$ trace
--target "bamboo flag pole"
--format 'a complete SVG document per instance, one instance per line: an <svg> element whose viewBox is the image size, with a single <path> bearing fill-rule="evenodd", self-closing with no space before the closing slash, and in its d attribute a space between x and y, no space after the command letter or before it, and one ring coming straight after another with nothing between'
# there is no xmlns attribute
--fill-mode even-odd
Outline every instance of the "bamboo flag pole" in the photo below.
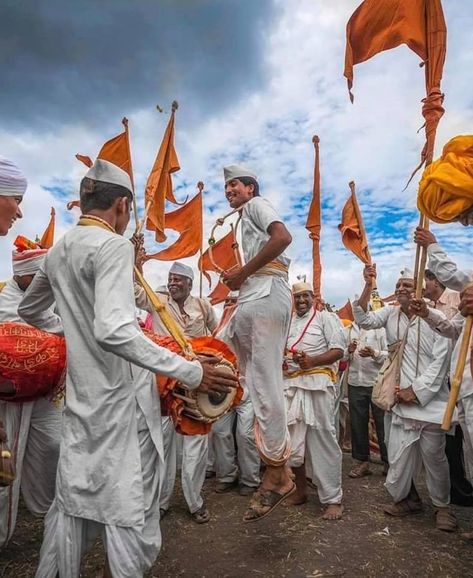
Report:
<svg viewBox="0 0 473 578"><path fill-rule="evenodd" d="M135 229L137 230L139 225L139 221L137 207L135 187L134 178L131 159L131 153L129 137L128 119L125 116L122 120L122 123L125 129L125 134L126 142L130 160L130 174L132 183L133 193L133 200L132 198L133 205L133 209L135 221Z"/></svg>
<svg viewBox="0 0 473 578"><path fill-rule="evenodd" d="M203 233L204 225L203 227L204 213L203 193L204 187L204 182L200 180L197 184L197 187L202 198L202 219L201 238L200 255L200 259L202 259L203 253ZM199 297L202 298L203 296L203 271L199 270Z"/></svg>
<svg viewBox="0 0 473 578"><path fill-rule="evenodd" d="M473 316L467 316L460 346L459 354L456 365L454 376L452 380L447 407L445 411L442 424L441 429L447 433L450 429L453 415L457 402L466 362L466 358L470 344L473 325Z"/></svg>

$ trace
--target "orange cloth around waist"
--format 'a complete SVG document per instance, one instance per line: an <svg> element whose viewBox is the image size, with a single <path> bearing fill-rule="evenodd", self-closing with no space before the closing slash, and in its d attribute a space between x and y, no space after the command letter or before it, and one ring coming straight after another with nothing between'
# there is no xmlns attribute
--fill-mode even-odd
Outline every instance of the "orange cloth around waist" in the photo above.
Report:
<svg viewBox="0 0 473 578"><path fill-rule="evenodd" d="M276 260L273 260L258 270L254 275L277 275L281 272L287 274L289 270L288 266Z"/></svg>
<svg viewBox="0 0 473 578"><path fill-rule="evenodd" d="M294 372L290 372L284 371L284 379L291 379L305 375L327 375L334 384L337 378L335 372L330 368L312 368L314 369L305 370L301 369Z"/></svg>

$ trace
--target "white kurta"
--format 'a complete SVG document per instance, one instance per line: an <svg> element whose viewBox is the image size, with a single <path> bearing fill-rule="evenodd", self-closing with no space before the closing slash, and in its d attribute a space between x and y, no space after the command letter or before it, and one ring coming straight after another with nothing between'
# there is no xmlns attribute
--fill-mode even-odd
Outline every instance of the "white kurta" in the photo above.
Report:
<svg viewBox="0 0 473 578"><path fill-rule="evenodd" d="M218 337L228 342L237 354L239 368L243 383L248 388L255 413L256 420L260 435L258 449L263 460L279 462L287 455L290 441L288 430L283 389L282 362L291 316L292 300L290 288L287 282L287 273L274 268L270 274L253 274L241 286L235 312ZM242 213L242 247L246 263L260 252L269 240L268 228L274 222L281 222L281 219L268 201L260 197L255 197L244 206ZM283 253L276 260L282 266L289 267L289 260Z"/></svg>
<svg viewBox="0 0 473 578"><path fill-rule="evenodd" d="M346 329L347 345L349 345L353 340L357 340L357 347L351 357L346 350L346 358L349 359L348 374L348 384L355 387L373 387L375 383L380 369L387 356L387 351L386 334L384 328L372 330L359 329L358 324L354 323ZM374 357L360 357L359 352L366 347L371 347L374 351Z"/></svg>
<svg viewBox="0 0 473 578"><path fill-rule="evenodd" d="M79 519L130 530L139 543L143 544L149 518L147 507L150 497L146 493L148 470L145 466L138 426L143 412L157 456L161 428L158 393L152 380L144 380L149 386L137 393L132 363L152 372L174 377L192 388L198 387L202 377L202 369L199 363L192 363L173 353L156 345L140 331L135 314L133 283L134 250L130 242L111 232L95 226L78 226L65 234L46 256L44 271L38 273L20 305L19 313L28 322L42 329L44 322L44 311L55 301L64 326L68 359L66 383L67 405L64 412L56 492L55 508L72 523ZM59 553L67 552L67 536L59 533L56 537ZM113 553L115 545L107 544L107 549ZM145 553L141 550L134 553L138 558ZM141 576L122 573L116 576ZM38 573L39 578L50 575Z"/></svg>
<svg viewBox="0 0 473 578"><path fill-rule="evenodd" d="M184 436L176 433L171 417L163 417L162 422L164 440L165 462L165 476L161 495L160 508L164 510L169 510L173 494L178 464L181 468L181 478L183 493L190 512L194 513L201 509L203 505L202 488L205 481L206 468L209 448L208 435ZM180 309L179 304L170 297L159 295L160 300L165 303L168 311L188 338L210 335L217 325L217 318L214 310L208 300L199 298L189 295L183 306L184 312ZM163 323L159 315L154 309L143 289L135 284L136 306L147 311L152 315L153 332L169 336L169 332Z"/></svg>
<svg viewBox="0 0 473 578"><path fill-rule="evenodd" d="M301 467L306 460L310 463L313 480L317 486L319 497L322 504L339 504L342 499L341 477L342 453L338 443L335 422L335 384L326 373L306 374L291 378L287 376L284 380L288 413L288 424L292 446L289 465L293 467ZM286 349L305 353L310 356L318 356L332 349L339 349L343 352L347 346L343 328L338 318L326 311L317 311L311 310L303 316L293 315ZM299 371L301 367L289 356L287 360L287 373ZM336 375L338 363L331 366L316 368L330 370Z"/></svg>
<svg viewBox="0 0 473 578"><path fill-rule="evenodd" d="M435 506L442 507L449 505L450 495L449 467L445 454L445 435L440 429L448 398L448 386L446 378L451 349L449 341L434 332L425 320L418 318L408 319L399 307L389 306L375 312L366 312L355 302L354 311L355 318L360 327L367 329L385 327L388 343L392 343L405 336L400 327L402 321L407 335L401 365L400 389L405 389L411 386L419 401L418 405L396 404L392 410L393 417L387 441L389 464L386 486L395 502L405 499L410 491L412 479L417 475L421 464L425 466L427 487L431 498Z"/></svg>
<svg viewBox="0 0 473 578"><path fill-rule="evenodd" d="M24 403L0 401L0 419L4 424L14 457L16 475L14 483L8 487L0 488L0 548L4 546L13 534L16 523L20 491L27 507L35 515L45 515L54 499L57 464L58 460L62 409L62 403L57 405L44 397L37 400ZM14 279L10 279L0 293L0 323L11 322L23 322L18 313L18 307L24 295ZM60 321L53 315L50 328L54 330L60 327Z"/></svg>

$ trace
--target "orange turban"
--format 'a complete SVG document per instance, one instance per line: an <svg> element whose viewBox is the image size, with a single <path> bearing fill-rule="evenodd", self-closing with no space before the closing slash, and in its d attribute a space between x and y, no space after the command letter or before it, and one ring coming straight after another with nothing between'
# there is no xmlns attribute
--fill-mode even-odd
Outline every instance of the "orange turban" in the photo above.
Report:
<svg viewBox="0 0 473 578"><path fill-rule="evenodd" d="M418 198L418 207L421 212L432 221L439 223L447 223L457 220L460 215L473 207L473 135L466 135L453 138L445 145L441 157L426 167L419 185Z"/></svg>

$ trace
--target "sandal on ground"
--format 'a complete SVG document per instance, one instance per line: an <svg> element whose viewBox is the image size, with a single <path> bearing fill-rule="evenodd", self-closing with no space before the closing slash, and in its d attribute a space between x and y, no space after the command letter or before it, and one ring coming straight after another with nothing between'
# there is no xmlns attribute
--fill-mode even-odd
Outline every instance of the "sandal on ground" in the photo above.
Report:
<svg viewBox="0 0 473 578"><path fill-rule="evenodd" d="M194 521L198 524L203 524L209 522L210 518L210 514L205 505L203 505L200 509L195 512L191 513L191 515Z"/></svg>
<svg viewBox="0 0 473 578"><path fill-rule="evenodd" d="M453 532L457 530L458 526L457 520L455 515L449 507L435 509L437 510L435 514L436 518L436 528L443 531L449 532Z"/></svg>
<svg viewBox="0 0 473 578"><path fill-rule="evenodd" d="M419 513L423 511L422 503L404 499L397 503L389 504L383 507L383 511L387 514L394 517L402 517Z"/></svg>
<svg viewBox="0 0 473 578"><path fill-rule="evenodd" d="M289 491L283 494L271 490L259 489L254 495L250 503L250 505L243 518L244 523L260 520L268 515L279 505L283 502L296 491L296 484L293 483Z"/></svg>
<svg viewBox="0 0 473 578"><path fill-rule="evenodd" d="M372 471L370 470L369 463L367 462L362 462L351 468L353 469L349 472L348 476L352 478L363 478L361 477L372 475Z"/></svg>

